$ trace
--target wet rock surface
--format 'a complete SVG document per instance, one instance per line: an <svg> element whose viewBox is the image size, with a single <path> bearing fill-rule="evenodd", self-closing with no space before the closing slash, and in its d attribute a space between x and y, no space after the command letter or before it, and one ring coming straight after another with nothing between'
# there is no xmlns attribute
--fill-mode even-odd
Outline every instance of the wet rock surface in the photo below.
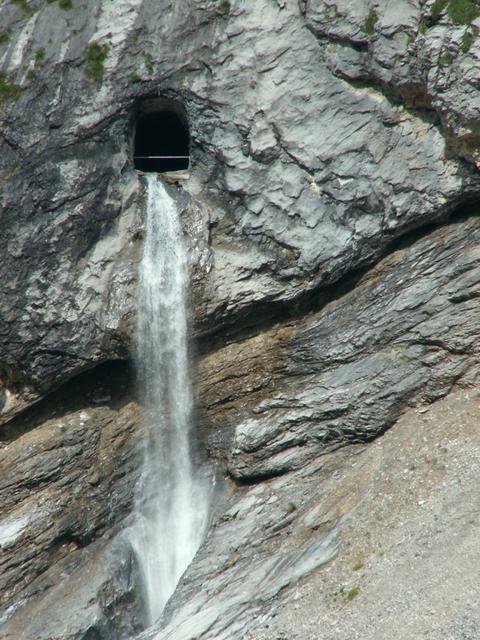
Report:
<svg viewBox="0 0 480 640"><path fill-rule="evenodd" d="M395 435L366 446L385 431L411 406L429 403L449 393L454 385L474 385L478 372L479 233L478 228L478 18L463 19L446 4L438 13L433 2L370 3L365 0L158 1L130 0L76 2L4 2L0 8L0 255L0 546L0 636L14 640L120 640L141 631L142 613L136 565L120 534L131 512L142 431L131 376L111 362L131 359L136 313L136 267L142 242L144 187L133 165L133 131L142 100L158 96L182 103L189 121L191 162L188 180L171 176L169 189L178 203L190 252L192 320L199 360L196 373L198 425L208 451L228 483L218 495L210 535L157 626L145 638L211 638L316 637L314 625L326 619L325 638L349 637L347 607L363 600L343 591L314 613L308 599L333 566L348 557L343 537L374 483L377 451ZM456 614L433 629L431 638L466 637L477 621L466 605L464 618ZM314 622L304 629L290 601L296 585ZM376 630L387 637L396 634L386 616ZM357 587L341 577L331 592ZM358 629L373 611L359 608ZM469 495L460 492L449 497L464 504ZM427 449L442 435L432 430ZM266 629L275 613L279 624Z"/></svg>
<svg viewBox="0 0 480 640"><path fill-rule="evenodd" d="M138 407L130 396L131 375L123 366L105 365L74 380L27 414L18 417L5 427L0 450L0 490L2 509L0 528L0 542L2 637L20 639L56 637L83 638L88 629L103 626L117 628L115 602L123 599L135 601L135 570L130 550L126 544L108 542L132 508L133 489L138 473L140 458L140 429L138 423ZM132 629L141 617L132 604ZM57 620L52 615L53 603L59 607Z"/></svg>
<svg viewBox="0 0 480 640"><path fill-rule="evenodd" d="M112 541L95 541L83 549L73 550L38 577L5 613L7 619L1 628L1 637L7 640L49 640L53 638L73 640L82 640L90 638L103 638L111 640L133 636L143 628L144 610L140 596L141 592L139 572L129 544L119 536Z"/></svg>
<svg viewBox="0 0 480 640"><path fill-rule="evenodd" d="M478 498L475 487L479 468L478 388L458 391L428 407L410 408L392 430L368 446L350 445L304 466L301 470L246 488L234 508L228 509L214 528L172 603L163 630L141 634L139 640L177 640L190 638L263 640L291 638L295 640L405 638L475 638L479 624L477 542L478 518Z"/></svg>
<svg viewBox="0 0 480 640"><path fill-rule="evenodd" d="M368 442L385 431L411 405L429 403L449 392L454 384L469 385L478 377L476 301L480 279L477 217L444 226L396 251L356 281L354 287L316 312L228 346L204 358L200 364L202 410L200 424L212 430L211 445L218 458L224 456L228 473L238 483L247 485L213 527L204 546L172 604L171 620L166 612L163 629L147 633L142 639L205 638L269 638L271 618L283 607L283 590L292 597L296 582L313 572L315 585L323 583L323 573L316 569L337 555L341 564L355 538L357 511L366 512L361 505L369 491L382 491L376 475L377 455L384 445L355 446L349 443ZM395 482L394 449L402 450L402 436L411 451L416 447L407 438L424 439L423 452L436 451L448 429L440 409L432 409L431 430L424 435L418 432L388 436L387 462L383 463L385 482ZM278 613L281 623L272 622L280 637L317 638L321 615L309 600L311 622L300 622L301 616L291 604L292 621ZM356 584L337 585L334 601L344 604L356 597ZM459 500L458 512L467 509L462 491L451 477L447 502ZM351 637L335 629L335 615L343 615L341 605L329 613L331 627L325 638ZM433 577L446 543L446 533L427 566ZM400 499L394 517L409 519L407 506ZM411 546L421 556L423 535L412 535ZM424 490L435 495L437 475L428 478ZM370 608L363 624L368 638L381 637L369 630ZM450 421L461 402L458 398L447 413ZM450 625L459 611L452 607L452 618L444 617ZM439 499L434 512L440 514L444 503ZM400 532L392 546L403 544ZM338 627L346 630L353 626L342 622ZM449 595L439 589L438 599ZM345 526L349 529L348 539L342 532ZM401 459L408 468L408 454ZM476 431L470 412L470 428ZM456 530L452 519L449 532Z"/></svg>

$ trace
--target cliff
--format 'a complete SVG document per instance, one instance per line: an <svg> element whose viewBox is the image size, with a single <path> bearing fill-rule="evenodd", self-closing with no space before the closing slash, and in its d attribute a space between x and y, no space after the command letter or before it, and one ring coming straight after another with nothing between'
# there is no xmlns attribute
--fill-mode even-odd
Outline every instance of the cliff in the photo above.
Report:
<svg viewBox="0 0 480 640"><path fill-rule="evenodd" d="M145 189L134 165L134 130L146 100L159 97L185 109L190 137L190 177L169 184L179 208L190 256L193 345L196 355L197 425L202 444L223 478L209 535L160 622L141 638L283 638L397 637L386 617L369 627L381 591L387 606L408 606L408 570L387 588L381 580L400 565L394 545L412 534L393 520L413 520L430 535L432 512L445 525L425 566L434 567L458 550L455 535L470 534L469 500L458 460L468 466L473 407L462 430L439 406L461 412L466 387L474 400L479 367L479 231L478 220L480 10L474 0L372 2L365 0L269 0L218 2L207 0L93 0L86 5L72 0L10 0L0 6L0 223L0 349L1 637L17 640L119 640L142 632L142 605L136 565L121 531L128 525L139 467L142 430L131 363L135 333L137 264L142 243ZM410 513L397 486L392 490L393 512L385 508L376 521L364 505L406 469L414 478L421 446L430 462L416 481L431 508ZM464 596L433 632L432 638L466 637L479 621ZM421 601L436 612L453 584L462 594L474 582L474 563L467 563L461 578ZM348 563L371 567L371 592L344 577ZM356 540L355 523L379 537L385 556L367 563L376 545ZM303 630L293 602L297 594L313 625ZM436 428L428 428L420 412L455 389L452 395L428 408ZM449 462L438 462L437 446L459 451ZM456 524L446 515L452 503L460 505ZM421 542L410 539L410 554L421 554ZM357 631L341 625L354 614ZM400 466L398 451L410 451ZM318 612L311 604L322 594Z"/></svg>

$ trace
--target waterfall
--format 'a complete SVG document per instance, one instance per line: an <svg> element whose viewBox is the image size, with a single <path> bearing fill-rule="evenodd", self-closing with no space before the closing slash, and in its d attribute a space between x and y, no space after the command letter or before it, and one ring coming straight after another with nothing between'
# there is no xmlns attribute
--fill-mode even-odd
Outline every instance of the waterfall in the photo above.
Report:
<svg viewBox="0 0 480 640"><path fill-rule="evenodd" d="M137 350L138 379L142 399L146 431L143 473L137 489L136 516L132 541L143 576L147 612L150 624L158 618L186 568L193 558L203 538L207 524L212 481L205 469L195 467L192 460L191 426L193 397L189 370L187 300L188 286L188 269L179 216L175 204L155 173L147 176L148 191L144 246L139 275Z"/></svg>

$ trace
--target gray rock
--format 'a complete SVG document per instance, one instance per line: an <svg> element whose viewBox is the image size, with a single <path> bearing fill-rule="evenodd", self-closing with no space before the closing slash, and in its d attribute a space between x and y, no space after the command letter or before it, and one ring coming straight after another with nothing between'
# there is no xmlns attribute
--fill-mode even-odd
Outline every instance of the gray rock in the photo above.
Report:
<svg viewBox="0 0 480 640"><path fill-rule="evenodd" d="M327 31L335 41L350 38L358 46L394 46L399 69L387 81L397 85L400 72L410 74L410 51L401 34L417 28L421 13L414 3L380 12L376 27L383 34L371 39L361 35L367 3L308 3L304 13L294 0L282 3L238 1L224 8L216 2L187 3L181 12L165 1L155 4L126 0L112 13L108 2L64 12L57 3L34 3L28 16L6 2L0 10L1 21L12 33L2 44L3 69L22 88L17 97L2 101L2 158L0 164L2 240L0 342L4 419L73 375L104 360L129 357L134 320L135 274L143 191L132 164L131 128L136 106L142 97L160 94L184 102L191 127L192 178L185 186L201 225L185 226L192 240L196 274L192 293L198 334L218 333L272 313L272 303L288 304L309 292L334 281L383 254L391 240L413 227L437 220L478 191L477 173L458 159L445 160L446 140L434 122L400 104L395 105L379 91L346 83L331 58L337 55L322 38ZM108 48L102 82L85 75L87 48L92 41ZM391 59L378 47L367 60Z"/></svg>
<svg viewBox="0 0 480 640"><path fill-rule="evenodd" d="M4 2L0 8L0 114L0 287L0 383L2 495L2 604L11 638L21 629L40 638L117 638L138 631L141 614L131 561L125 548L116 573L116 557L107 544L131 511L139 460L138 407L126 389L110 387L65 408L66 399L76 398L79 375L107 361L130 359L135 322L136 265L141 244L144 188L132 162L133 126L141 100L158 95L184 104L192 136L190 179L170 188L179 206L190 250L192 274L192 319L201 359L197 371L199 424L211 454L232 479L232 494L219 499L209 537L156 628L144 637L236 638L251 631L255 615L268 622L284 590L334 557L350 506L339 481L361 444L383 434L409 405L446 395L455 383L470 384L478 377L478 229L471 203L478 199L478 39L471 25L454 25L445 11L434 24L430 3L296 0L146 2L142 0L96 1L64 11L58 2L30 1L23 12L21 3ZM105 61L89 76L86 58L92 42L105 47ZM454 212L471 216L432 232ZM64 617L49 616L61 589ZM58 388L45 405L59 414L51 417L41 404L25 409ZM391 243L414 230L420 234L399 248ZM315 498L331 485L332 500Z"/></svg>
<svg viewBox="0 0 480 640"><path fill-rule="evenodd" d="M130 637L142 628L144 613L139 597L141 590L139 584L139 574L129 545L118 538L112 542L95 541L88 548L75 551L48 570L29 587L27 594L22 593L11 609L6 611L4 624L0 625L0 638L7 640L79 640L103 638L107 640L117 640ZM35 597L31 601L32 591Z"/></svg>
<svg viewBox="0 0 480 640"><path fill-rule="evenodd" d="M67 574L75 569L75 576L85 570L77 566L90 556L88 551L82 556L82 551L101 537L106 541L131 510L140 461L138 410L136 403L128 396L129 378L122 369L103 366L93 373L76 379L53 396L7 425L6 441L0 451L0 494L2 509L0 524L0 545L2 549L0 561L0 610L5 618L14 611L14 628L21 628L31 616L30 606L16 611L18 603L37 602L40 592L46 616L51 614L49 601L59 596L48 595L44 600L43 591L62 586L66 598L75 598L77 587L66 588ZM96 602L106 569L101 570L95 587L86 583L87 601ZM72 633L78 633L72 620L67 624L69 616L67 609L59 614ZM65 563L71 563L70 558L77 558L71 568L66 572ZM100 551L96 551L94 564L101 564ZM44 633L48 634L52 627L45 625ZM87 589L94 589L95 598ZM107 562L111 569L113 558Z"/></svg>
<svg viewBox="0 0 480 640"><path fill-rule="evenodd" d="M211 435L211 450L226 459L229 473L242 482L268 477L294 469L322 453L345 443L370 440L382 433L396 420L406 405L420 400L430 401L448 392L452 385L478 367L477 338L479 321L476 302L480 281L477 219L472 218L443 227L394 252L361 278L345 285L346 291L332 289L330 300L319 300L320 309L296 320L292 319L248 339L233 343L205 357L200 364L199 402L201 426Z"/></svg>

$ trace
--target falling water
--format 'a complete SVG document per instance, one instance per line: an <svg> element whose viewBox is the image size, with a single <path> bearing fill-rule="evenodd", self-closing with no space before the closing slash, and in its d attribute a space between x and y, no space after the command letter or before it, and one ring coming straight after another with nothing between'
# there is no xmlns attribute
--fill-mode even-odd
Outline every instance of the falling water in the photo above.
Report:
<svg viewBox="0 0 480 640"><path fill-rule="evenodd" d="M187 296L188 274L179 216L174 203L155 174L147 176L148 195L144 249L140 267L138 306L138 349L137 353L140 389L143 395L144 412L147 432L143 473L137 492L137 519L133 531L133 543L143 575L147 610L150 623L157 619L201 543L207 523L211 483L204 470L194 466L192 459L191 424L192 416L192 394L187 347Z"/></svg>

